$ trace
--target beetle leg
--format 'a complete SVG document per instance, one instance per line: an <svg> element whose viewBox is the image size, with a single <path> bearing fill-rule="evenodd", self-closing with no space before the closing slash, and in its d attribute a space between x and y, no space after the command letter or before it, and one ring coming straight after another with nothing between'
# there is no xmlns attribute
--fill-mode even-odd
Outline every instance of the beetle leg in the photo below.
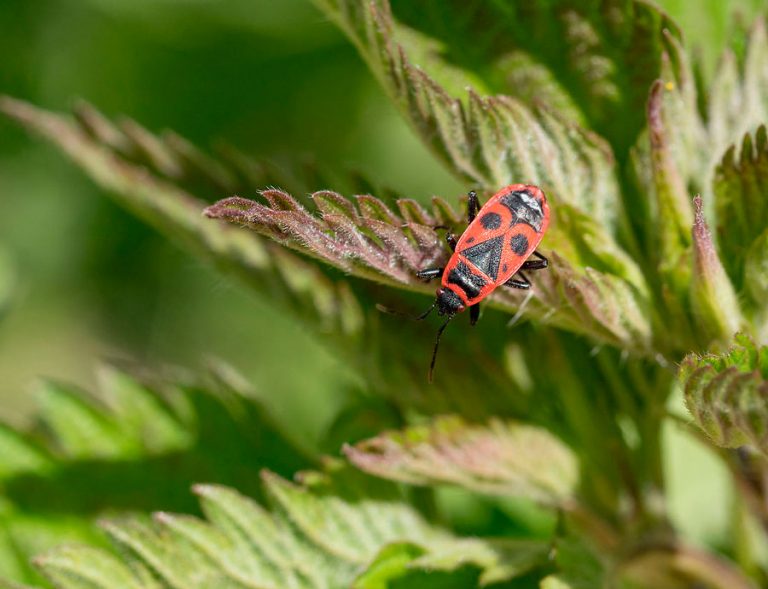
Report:
<svg viewBox="0 0 768 589"><path fill-rule="evenodd" d="M536 260L529 260L523 263L522 269L527 270L536 270L543 269L548 267L549 263L548 259L537 251L535 251L532 253L540 259Z"/></svg>
<svg viewBox="0 0 768 589"><path fill-rule="evenodd" d="M480 313L480 307L479 303L470 307L469 312L470 310L470 325L473 326L477 323Z"/></svg>
<svg viewBox="0 0 768 589"><path fill-rule="evenodd" d="M468 193L468 199L467 203L468 213L468 223L471 224L474 220L477 214L481 207L477 194L474 190Z"/></svg>
<svg viewBox="0 0 768 589"><path fill-rule="evenodd" d="M420 270L416 273L417 278L425 280L431 280L435 278L441 277L445 268L439 267L437 268L432 268Z"/></svg>
<svg viewBox="0 0 768 589"><path fill-rule="evenodd" d="M520 276L520 279L511 278L506 282L504 284L511 287L525 290L530 289L531 285L530 281L528 279L522 272L518 272L517 275Z"/></svg>
<svg viewBox="0 0 768 589"><path fill-rule="evenodd" d="M456 246L457 244L457 240L456 236L452 233L448 233L447 235L446 233L446 240L451 250L451 251L455 251Z"/></svg>

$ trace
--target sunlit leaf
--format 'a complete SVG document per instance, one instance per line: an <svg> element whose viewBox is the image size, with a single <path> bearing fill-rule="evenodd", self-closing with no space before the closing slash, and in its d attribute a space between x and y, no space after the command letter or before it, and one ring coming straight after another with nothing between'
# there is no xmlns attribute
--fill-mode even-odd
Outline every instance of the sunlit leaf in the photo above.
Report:
<svg viewBox="0 0 768 589"><path fill-rule="evenodd" d="M549 547L546 543L509 540L483 539L462 539L428 552L423 548L413 543L401 543L391 544L383 548L364 572L354 582L353 589L383 589L393 586L408 588L435 587L454 587L458 589L475 586L487 586L514 578L546 563Z"/></svg>
<svg viewBox="0 0 768 589"><path fill-rule="evenodd" d="M362 587L379 587L371 579L382 575L382 562L398 545L409 546L410 561L402 564L411 571L440 571L449 587L452 579L474 580L468 587L479 586L484 578L490 581L508 580L542 563L544 547L535 543L492 541L458 538L429 523L407 503L401 492L392 484L374 480L365 484L366 495L354 495L359 475L340 471L332 465L329 472L306 473L300 486L267 472L263 477L274 508L270 510L229 488L210 485L195 486L207 519L161 512L151 522L139 517L105 522L102 526L119 549L119 557L105 550L76 546L56 549L36 560L45 575L63 589L120 589L124 587L192 589L213 587L263 589L334 587Z"/></svg>

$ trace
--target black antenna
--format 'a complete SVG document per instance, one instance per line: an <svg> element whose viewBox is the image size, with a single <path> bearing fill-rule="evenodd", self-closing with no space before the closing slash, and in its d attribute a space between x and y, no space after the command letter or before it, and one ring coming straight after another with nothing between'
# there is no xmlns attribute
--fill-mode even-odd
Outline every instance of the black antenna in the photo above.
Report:
<svg viewBox="0 0 768 589"><path fill-rule="evenodd" d="M376 308L381 312L396 316L405 318L414 321L419 321L423 320L433 311L437 304L436 300L427 310L420 314L416 316L409 315L395 310L380 304L376 304Z"/></svg>
<svg viewBox="0 0 768 589"><path fill-rule="evenodd" d="M443 324L442 324L437 333L433 350L433 353L428 374L428 382L431 383L433 382L433 376L439 344L443 332L447 326L449 322L453 319L454 315L450 315Z"/></svg>

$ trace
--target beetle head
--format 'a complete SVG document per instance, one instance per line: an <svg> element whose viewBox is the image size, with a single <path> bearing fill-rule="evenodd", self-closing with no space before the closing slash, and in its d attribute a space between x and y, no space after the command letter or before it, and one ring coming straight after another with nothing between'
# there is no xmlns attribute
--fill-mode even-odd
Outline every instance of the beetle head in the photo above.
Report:
<svg viewBox="0 0 768 589"><path fill-rule="evenodd" d="M448 288L442 287L436 291L437 301L438 315L447 315L452 316L463 311L465 307L460 297L452 290Z"/></svg>

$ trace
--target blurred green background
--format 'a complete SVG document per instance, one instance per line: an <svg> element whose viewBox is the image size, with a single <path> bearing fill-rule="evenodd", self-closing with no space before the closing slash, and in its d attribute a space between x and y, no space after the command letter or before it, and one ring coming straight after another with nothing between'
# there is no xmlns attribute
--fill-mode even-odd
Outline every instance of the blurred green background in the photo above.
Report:
<svg viewBox="0 0 768 589"><path fill-rule="evenodd" d="M321 165L336 171L352 167L408 196L421 199L436 193L452 198L467 189L436 165L398 117L346 39L305 0L1 0L0 11L0 90L53 110L67 110L77 98L86 98L109 116L128 115L155 131L170 127L205 149L222 139L255 156L272 160L316 153ZM151 365L178 364L193 368L212 356L228 360L251 380L262 398L301 443L311 447L348 394L359 383L298 326L274 313L267 301L258 301L172 246L116 206L52 148L32 139L4 120L0 122L0 292L12 283L13 291L0 319L0 415L21 420L34 404L34 379L41 374L93 388L93 370L100 359L127 358ZM665 0L661 3L677 18L690 42L699 48L709 73L733 26L730 11L740 10L746 23L766 2L757 0L691 2L687 0Z"/></svg>

